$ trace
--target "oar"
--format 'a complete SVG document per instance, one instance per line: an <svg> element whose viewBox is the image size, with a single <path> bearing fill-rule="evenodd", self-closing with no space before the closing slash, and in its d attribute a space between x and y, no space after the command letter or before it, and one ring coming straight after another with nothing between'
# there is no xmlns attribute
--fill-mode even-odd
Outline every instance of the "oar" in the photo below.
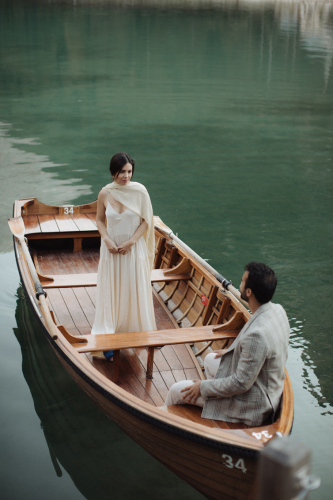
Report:
<svg viewBox="0 0 333 500"><path fill-rule="evenodd" d="M49 309L46 302L46 295L39 280L38 276L27 246L25 235L25 228L24 223L22 217L15 217L17 218L8 219L9 226L12 233L19 241L25 257L34 286L36 292L36 296L37 300L39 300L42 311L52 337L55 341L58 337L58 332L54 323L51 316Z"/></svg>
<svg viewBox="0 0 333 500"><path fill-rule="evenodd" d="M248 309L248 304L242 299L240 294L238 290L233 286L231 281L229 281L225 278L189 247L173 233L171 229L164 225L160 225L158 219L154 224L156 228L166 234L172 240L179 244L179 246L192 256L221 283L223 287L235 296L238 301L242 302Z"/></svg>

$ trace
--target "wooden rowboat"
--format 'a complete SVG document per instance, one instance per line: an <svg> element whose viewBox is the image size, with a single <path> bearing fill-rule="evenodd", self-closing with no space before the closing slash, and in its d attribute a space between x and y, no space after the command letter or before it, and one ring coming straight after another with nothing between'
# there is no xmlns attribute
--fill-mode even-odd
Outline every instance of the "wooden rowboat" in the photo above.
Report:
<svg viewBox="0 0 333 500"><path fill-rule="evenodd" d="M275 422L257 428L201 418L201 409L190 405L163 407L164 401L169 387L177 380L198 378L204 379L203 360L209 351L229 346L251 315L237 297L238 292L180 240L155 216L156 251L152 282L157 331L94 336L90 335L95 310L97 270L100 240L96 225L96 202L79 206L49 206L33 198L15 201L13 218L9 222L14 238L15 254L24 289L54 351L67 372L101 409L132 438L164 465L199 491L209 499L248 500L255 498L255 479L259 453L268 442L280 435L290 434L293 418L293 392L287 371L280 410ZM91 358L91 351L115 349L114 363Z"/></svg>

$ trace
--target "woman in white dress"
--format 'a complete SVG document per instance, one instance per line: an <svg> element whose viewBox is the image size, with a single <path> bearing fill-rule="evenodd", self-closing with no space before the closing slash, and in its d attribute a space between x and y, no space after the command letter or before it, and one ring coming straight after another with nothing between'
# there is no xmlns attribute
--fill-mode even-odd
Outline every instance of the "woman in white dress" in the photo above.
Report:
<svg viewBox="0 0 333 500"><path fill-rule="evenodd" d="M120 152L113 156L110 162L110 170L113 181L101 190L98 197L96 222L101 238L100 258L97 279L97 296L95 320L92 329L92 334L101 334L156 330L151 287L151 271L153 266L154 252L154 233L153 212L148 192L142 184L131 181L134 171L135 163L127 153ZM113 351L103 352L93 353L94 357L113 360Z"/></svg>

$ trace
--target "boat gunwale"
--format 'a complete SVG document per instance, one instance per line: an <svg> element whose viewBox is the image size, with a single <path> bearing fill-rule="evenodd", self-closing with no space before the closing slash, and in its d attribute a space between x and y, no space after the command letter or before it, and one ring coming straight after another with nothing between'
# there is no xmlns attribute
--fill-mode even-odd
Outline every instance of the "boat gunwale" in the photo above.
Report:
<svg viewBox="0 0 333 500"><path fill-rule="evenodd" d="M51 345L65 361L81 378L110 402L122 408L138 418L147 422L168 432L212 448L254 459L258 458L258 453L265 445L260 441L252 437L244 432L244 437L239 435L244 431L240 429L214 429L169 413L164 413L138 397L132 395L105 377L90 363L75 350L58 329L58 339L54 340L46 326L42 320L43 316L39 317L34 306L33 311L44 330ZM174 243L180 254L188 258L192 266L204 273L206 279L213 285L221 287L221 283L190 256L176 243ZM14 244L14 252L23 287L28 299L32 301L27 286L21 271L22 260L17 254L19 246ZM244 306L231 294L226 290L225 294L229 296L234 304L249 315ZM279 424L279 431L288 434L291 429L293 419L287 419L284 431ZM16 208L21 212L22 206L18 202L33 199L28 198L16 201L14 205L14 216L20 216L21 213L15 214ZM286 380L290 395L293 402L292 391L289 376L286 370ZM255 431L260 426L247 429ZM293 404L290 404L292 411L293 417ZM48 205L53 208L60 207ZM14 242L18 240L13 236ZM284 388L283 395L286 393Z"/></svg>

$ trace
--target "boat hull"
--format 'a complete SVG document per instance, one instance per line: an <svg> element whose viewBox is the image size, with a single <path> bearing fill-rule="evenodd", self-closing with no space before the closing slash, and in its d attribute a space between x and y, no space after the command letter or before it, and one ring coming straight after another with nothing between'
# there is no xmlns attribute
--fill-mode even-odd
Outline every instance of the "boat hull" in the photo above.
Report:
<svg viewBox="0 0 333 500"><path fill-rule="evenodd" d="M252 436L252 430L210 428L193 421L170 414L145 402L105 377L88 360L86 356L79 353L63 334L55 323L50 326L40 307L24 256L18 242L14 238L14 248L21 279L30 304L44 330L46 336L62 365L72 378L100 409L137 443L166 467L203 494L206 498L214 500L250 500L255 498L255 480L259 454L265 440ZM232 322L236 311L247 321L249 313L236 299L220 288L220 284L185 252L170 244L161 233L157 239L157 250L155 264L156 268L171 268L175 266L183 273L189 272L188 265L192 268L189 281L170 283L158 291L164 302L164 308L169 313L175 303L175 314L170 318L175 326L186 327L194 325L218 324ZM31 229L30 237L34 242L48 237L43 231L37 232L42 225L40 215L46 213L48 222L54 229L56 221L59 225L64 220L63 207L51 207L41 204L35 199L16 201L14 215L19 216L25 213ZM284 392L280 421L276 429L283 434L290 433L293 417L293 399L290 381L287 375ZM73 252L82 251L82 242L87 234L83 231L70 233L48 233L53 240L74 238ZM74 214L80 220L83 228L90 224L84 217L91 216L95 208L93 204L73 208Z"/></svg>
<svg viewBox="0 0 333 500"><path fill-rule="evenodd" d="M117 400L110 395L102 394L99 387L95 387L93 381L83 377L67 362L58 350L55 350L62 365L71 377L100 409L109 417L129 436L156 459L179 477L191 485L209 499L216 500L249 500L255 498L254 493L257 464L259 454L257 451L215 442L208 439L200 438L196 435L171 426L150 417L130 407L126 408L121 401ZM238 467L234 467L240 460L243 461Z"/></svg>

